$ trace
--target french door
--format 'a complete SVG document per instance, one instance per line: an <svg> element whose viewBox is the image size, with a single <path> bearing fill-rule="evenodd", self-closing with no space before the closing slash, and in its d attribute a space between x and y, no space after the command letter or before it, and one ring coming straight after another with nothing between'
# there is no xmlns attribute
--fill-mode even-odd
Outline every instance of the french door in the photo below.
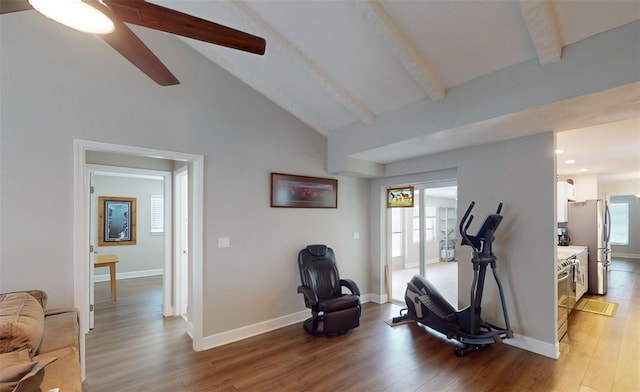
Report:
<svg viewBox="0 0 640 392"><path fill-rule="evenodd" d="M457 229L457 186L454 180L446 182L414 184L414 207L388 208L388 243L390 251L387 264L390 271L390 293L392 302L404 304L404 295L406 284L415 274L420 274L430 280L453 306L457 308L457 257L456 253Z"/></svg>

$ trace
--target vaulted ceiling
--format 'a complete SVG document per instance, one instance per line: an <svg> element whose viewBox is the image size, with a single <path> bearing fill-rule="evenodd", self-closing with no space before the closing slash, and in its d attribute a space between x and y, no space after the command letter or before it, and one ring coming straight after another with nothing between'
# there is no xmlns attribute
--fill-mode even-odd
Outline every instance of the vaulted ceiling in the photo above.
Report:
<svg viewBox="0 0 640 392"><path fill-rule="evenodd" d="M480 118L455 110L467 86L481 79L511 72L515 67L533 62L538 67L529 73L543 80L545 72L567 66L567 48L640 20L640 2L636 0L603 0L585 1L563 0L437 0L304 1L300 0L238 1L202 0L150 0L155 3L263 37L268 41L265 56L259 56L185 38L184 42L238 78L329 139L329 149L354 133L363 143L343 153L347 157L380 165L413 157L550 130L558 131L597 126L608 135L604 140L626 145L630 156L621 166L640 174L640 154L634 154L640 147L640 68L632 78L635 83L623 85L599 95L570 96L557 104L523 108L506 116ZM402 134L396 130L397 119L425 109L430 112L423 129L413 129ZM475 102L466 103L467 111L482 111L494 97L481 95ZM509 79L510 89L518 91L521 76ZM588 72L588 65L575 64L575 73ZM565 142L573 146L586 139L579 136ZM523 80L520 95L525 98L528 86ZM594 160L599 154L584 154L585 159ZM618 170L603 166L598 172ZM503 79L493 78L497 89ZM53 23L42 17L41 23ZM155 31L144 34L165 34Z"/></svg>
<svg viewBox="0 0 640 392"><path fill-rule="evenodd" d="M565 47L640 19L640 2L623 0L594 1L536 0L504 1L471 0L441 1L186 1L156 0L157 3L262 36L268 41L266 54L260 57L187 39L188 44L325 136L347 131L354 126L372 126L383 116L421 101L446 102L450 90L482 76L497 72L535 58L543 68L562 62ZM611 112L621 103L581 111L553 108L557 122L534 124L530 115L522 118L533 128L511 136L546 130L567 130L569 126L582 127L598 125L613 150L623 145L640 147L640 93L637 87L632 89L631 108L625 107L620 115ZM451 137L435 146L432 139L411 138L354 153L351 157L380 164L509 137L502 132L483 127L483 138ZM640 154L632 154L614 167L605 156L583 153L580 168L591 167L593 173L617 173L624 167L640 176ZM588 146L578 145L589 139L567 135L561 143L585 152ZM578 167L566 167L559 161L560 174L569 174ZM628 119L624 127L602 125ZM594 110L602 114L602 119L594 119ZM575 119L569 125L566 116Z"/></svg>
<svg viewBox="0 0 640 392"><path fill-rule="evenodd" d="M267 41L267 51L264 58L190 40L190 44L211 59L325 135L356 122L368 124L375 122L378 115L424 99L441 100L447 96L447 90L475 78L536 57L545 65L561 60L563 47L638 19L640 11L637 1L625 1L429 1L158 1L160 4L263 36Z"/></svg>

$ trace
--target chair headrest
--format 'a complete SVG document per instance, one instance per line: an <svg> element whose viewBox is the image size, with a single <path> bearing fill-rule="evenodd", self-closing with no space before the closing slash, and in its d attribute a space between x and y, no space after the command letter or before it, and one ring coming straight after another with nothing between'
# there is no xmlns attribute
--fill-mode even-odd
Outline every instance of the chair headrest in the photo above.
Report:
<svg viewBox="0 0 640 392"><path fill-rule="evenodd" d="M326 255L327 253L327 249L328 249L326 245L318 244L314 245L308 245L306 248L308 252L312 255L316 257L321 257Z"/></svg>

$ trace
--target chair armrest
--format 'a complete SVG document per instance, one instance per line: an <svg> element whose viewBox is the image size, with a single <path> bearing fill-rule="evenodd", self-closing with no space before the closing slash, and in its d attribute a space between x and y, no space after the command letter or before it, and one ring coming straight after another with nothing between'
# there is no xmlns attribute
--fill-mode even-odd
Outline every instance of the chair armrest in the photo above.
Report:
<svg viewBox="0 0 640 392"><path fill-rule="evenodd" d="M45 311L45 317L59 314L68 313L74 313L78 314L78 310L75 308L52 308L54 309L49 309Z"/></svg>
<svg viewBox="0 0 640 392"><path fill-rule="evenodd" d="M316 305L318 301L318 298L316 294L310 287L303 285L297 287L297 292L303 294L305 298L305 302L307 306L308 307L312 307Z"/></svg>
<svg viewBox="0 0 640 392"><path fill-rule="evenodd" d="M353 280L349 279L341 279L340 281L340 285L345 287L349 289L354 295L360 296L360 292L359 288L355 282Z"/></svg>

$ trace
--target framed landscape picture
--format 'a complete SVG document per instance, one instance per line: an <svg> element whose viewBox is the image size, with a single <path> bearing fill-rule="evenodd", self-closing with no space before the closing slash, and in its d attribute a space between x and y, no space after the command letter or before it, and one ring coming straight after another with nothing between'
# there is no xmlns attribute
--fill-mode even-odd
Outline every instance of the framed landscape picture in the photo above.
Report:
<svg viewBox="0 0 640 392"><path fill-rule="evenodd" d="M277 173L271 173L271 207L308 208L337 208L337 191L338 183L337 179L323 178L293 175Z"/></svg>
<svg viewBox="0 0 640 392"><path fill-rule="evenodd" d="M406 186L402 187L391 188L387 189L387 208L406 207L413 207L414 203L414 186Z"/></svg>

